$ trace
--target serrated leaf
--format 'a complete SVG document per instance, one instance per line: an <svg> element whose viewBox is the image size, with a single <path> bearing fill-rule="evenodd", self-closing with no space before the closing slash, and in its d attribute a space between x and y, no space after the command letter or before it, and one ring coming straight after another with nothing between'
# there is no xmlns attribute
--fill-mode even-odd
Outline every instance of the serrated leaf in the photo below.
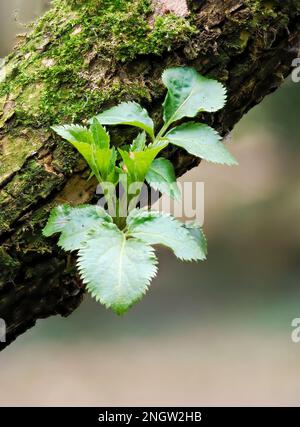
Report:
<svg viewBox="0 0 300 427"><path fill-rule="evenodd" d="M168 160L164 158L159 158L154 160L146 176L146 180L151 187L155 190L157 190L162 193L166 193L169 197L173 199L180 200L181 194L177 184L176 179L174 168L172 163Z"/></svg>
<svg viewBox="0 0 300 427"><path fill-rule="evenodd" d="M158 212L135 209L128 215L127 222L128 235L142 241L147 244L153 245L158 244L163 245L170 248L179 259L188 261L195 260L203 260L203 252L197 241L189 231L185 228L184 224L167 214Z"/></svg>
<svg viewBox="0 0 300 427"><path fill-rule="evenodd" d="M64 139L73 144L74 142L81 143L92 144L93 140L93 136L90 130L85 127L78 125L66 125L62 126L53 126L52 129L59 135Z"/></svg>
<svg viewBox="0 0 300 427"><path fill-rule="evenodd" d="M225 105L226 97L226 89L222 84L215 80L201 76L194 68L186 67L176 67L165 70L162 76L163 82L168 89L168 93L164 102L164 121L170 123L178 120L184 117L195 117L199 111L215 112L220 109Z"/></svg>
<svg viewBox="0 0 300 427"><path fill-rule="evenodd" d="M123 314L136 302L140 299L147 290L153 277L157 274L157 260L151 247L141 242L134 239L127 239L123 232L113 225L103 225L99 230L92 233L84 248L79 251L78 266L82 279L86 285L87 289L95 299L118 314Z"/></svg>
<svg viewBox="0 0 300 427"><path fill-rule="evenodd" d="M96 118L94 118L90 127L90 129L92 133L94 142L97 148L104 149L109 149L110 145L110 137L107 131L106 130L99 122Z"/></svg>
<svg viewBox="0 0 300 427"><path fill-rule="evenodd" d="M100 123L106 125L129 125L138 127L142 129L148 133L153 140L154 136L154 125L152 120L149 116L147 111L138 104L134 102L123 102L117 106L107 110L100 114L96 116Z"/></svg>
<svg viewBox="0 0 300 427"><path fill-rule="evenodd" d="M107 223L111 223L112 219L101 206L84 205L73 208L67 205L61 205L56 207L52 210L46 226L43 231L44 236L48 237L56 233L61 233L58 245L67 251L79 250L84 243L90 231L95 228L97 229L103 222Z"/></svg>
<svg viewBox="0 0 300 427"><path fill-rule="evenodd" d="M52 209L49 216L47 223L42 232L45 237L49 237L56 233L62 232L67 223L69 222L70 214L72 207L66 204L62 205L60 205Z"/></svg>
<svg viewBox="0 0 300 427"><path fill-rule="evenodd" d="M196 223L187 223L183 225L189 232L196 241L202 253L202 260L206 259L207 253L207 241L204 233L201 227Z"/></svg>
<svg viewBox="0 0 300 427"><path fill-rule="evenodd" d="M183 148L188 152L193 155L214 163L230 165L236 165L238 164L233 155L229 152L221 141L220 135L212 128L204 124L189 122L174 128L164 136L173 144Z"/></svg>
<svg viewBox="0 0 300 427"><path fill-rule="evenodd" d="M96 119L94 119L92 124L90 130L81 126L76 125L72 126L63 126L53 127L54 130L61 136L73 145L86 161L92 171L92 176L95 175L99 182L106 180L113 182L116 180L115 173L116 152L114 148L109 148L110 139L109 135L106 131Z"/></svg>
<svg viewBox="0 0 300 427"><path fill-rule="evenodd" d="M72 144L83 157L89 166L95 176L97 177L98 181L101 181L101 178L95 162L94 154L95 150L95 145L93 136L92 131L84 127L77 125L66 125L64 126L57 126L51 127L55 132L63 138Z"/></svg>
<svg viewBox="0 0 300 427"><path fill-rule="evenodd" d="M142 151L145 149L146 139L146 133L144 132L140 133L139 133L135 139L133 141L130 147L130 151L134 152L135 151Z"/></svg>

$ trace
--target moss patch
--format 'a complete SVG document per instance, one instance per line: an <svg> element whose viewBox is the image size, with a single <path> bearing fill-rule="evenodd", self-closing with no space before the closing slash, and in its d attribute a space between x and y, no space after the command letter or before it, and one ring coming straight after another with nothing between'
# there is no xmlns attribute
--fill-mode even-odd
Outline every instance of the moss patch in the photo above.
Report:
<svg viewBox="0 0 300 427"><path fill-rule="evenodd" d="M18 270L19 270L20 266L19 262L12 258L1 245L0 248L0 269L1 273L0 282L0 288L7 281L12 281L13 283L13 279L16 275Z"/></svg>
<svg viewBox="0 0 300 427"><path fill-rule="evenodd" d="M19 219L22 214L30 209L31 207L36 205L39 201L48 197L51 192L60 188L64 181L64 177L47 171L45 167L34 160L29 160L26 166L22 169L22 173L17 175L6 185L5 190L0 191L0 234L2 232L9 231L9 224L12 224L15 220Z"/></svg>
<svg viewBox="0 0 300 427"><path fill-rule="evenodd" d="M44 132L40 131L25 131L21 134L13 133L0 139L0 151L1 155L0 172L0 185L10 176L19 170L30 156L34 155L36 151L40 149L49 136L48 132Z"/></svg>
<svg viewBox="0 0 300 427"><path fill-rule="evenodd" d="M5 81L0 86L0 97L8 93L15 93L16 109L15 125L27 123L46 126L61 121L78 120L93 114L112 97L116 100L124 98L124 84L121 77L114 77L113 72L117 65L135 59L140 55L154 55L159 56L180 44L196 32L196 28L186 19L170 14L157 17L151 21L152 10L150 0L90 0L88 1L55 1L52 9L42 17L19 47L18 52L9 57L7 67L10 71ZM126 84L126 94L139 101L149 98L149 91L136 80ZM20 87L28 93L35 93L32 99L20 93Z"/></svg>

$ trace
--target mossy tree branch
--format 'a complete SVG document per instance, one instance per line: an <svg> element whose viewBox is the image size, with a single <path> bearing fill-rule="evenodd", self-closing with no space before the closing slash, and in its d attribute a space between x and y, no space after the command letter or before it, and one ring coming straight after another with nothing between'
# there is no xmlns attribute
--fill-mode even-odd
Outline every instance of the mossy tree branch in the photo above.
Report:
<svg viewBox="0 0 300 427"><path fill-rule="evenodd" d="M72 259L57 250L55 243L42 238L41 231L51 207L61 201L76 203L89 201L95 192L95 182L86 182L84 166L72 149L50 133L50 125L84 120L103 109L122 101L134 100L144 105L156 118L160 117L160 107L165 91L160 78L163 69L176 65L191 65L201 73L219 79L227 86L229 94L226 108L214 117L202 116L202 120L208 121L224 135L229 132L245 113L268 94L278 88L291 71L291 64L299 49L300 0L227 0L189 0L187 6L183 0L178 0L178 10L168 9L168 0L155 0L152 5L148 0L57 0L50 11L36 23L30 33L22 37L0 72L0 167L0 317L6 320L8 326L7 345L41 318L56 314L69 315L81 301L83 289L74 272ZM178 176L197 164L197 160L179 150L174 150L164 153L173 161ZM115 145L122 144L126 135L115 132L113 138Z"/></svg>

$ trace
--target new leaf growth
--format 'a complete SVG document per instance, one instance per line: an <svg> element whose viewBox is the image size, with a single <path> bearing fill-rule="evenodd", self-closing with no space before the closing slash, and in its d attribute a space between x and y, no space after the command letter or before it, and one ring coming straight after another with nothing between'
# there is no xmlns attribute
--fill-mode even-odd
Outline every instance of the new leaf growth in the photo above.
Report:
<svg viewBox="0 0 300 427"><path fill-rule="evenodd" d="M46 238L60 232L58 245L66 251L78 251L77 267L87 289L96 300L120 314L124 313L144 295L157 272L157 260L153 246L163 245L171 249L178 258L185 261L204 260L207 254L206 240L201 227L196 224L184 224L168 214L137 208L142 185L146 182L156 190L178 200L181 196L176 181L174 168L171 162L164 157L158 157L161 151L171 144L182 148L193 155L214 163L233 165L238 163L221 141L220 135L212 128L205 124L189 120L182 123L183 118L195 118L199 112L214 112L224 107L226 96L226 90L220 82L200 76L193 68L185 67L168 68L163 74L162 79L168 90L163 106L164 126L155 134L154 124L147 111L135 102L124 102L92 118L89 122L89 127L74 125L54 126L53 130L76 148L85 160L104 191L108 212L101 206L86 205L74 207L62 205L53 208L43 233ZM117 150L111 145L110 136L104 125L127 125L139 128L139 133L133 141ZM136 195L132 195L128 190L133 184L137 187ZM118 186L124 190L116 196ZM175 125L180 119L181 125ZM127 179L124 184L124 173Z"/></svg>

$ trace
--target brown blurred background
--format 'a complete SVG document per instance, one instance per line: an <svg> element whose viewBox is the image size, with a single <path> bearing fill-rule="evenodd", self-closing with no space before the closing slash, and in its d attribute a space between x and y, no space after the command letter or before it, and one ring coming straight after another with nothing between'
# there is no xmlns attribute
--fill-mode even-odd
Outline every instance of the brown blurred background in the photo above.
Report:
<svg viewBox="0 0 300 427"><path fill-rule="evenodd" d="M205 182L205 228L209 243L208 262L196 264L181 263L166 250L159 250L160 271L147 296L124 317L118 317L95 303L87 295L81 307L69 319L53 318L39 322L37 326L0 354L0 405L300 405L300 345L291 341L291 320L300 316L300 140L300 85L287 81L281 90L266 99L243 119L233 132L230 148L241 164L233 168L203 164L183 178ZM42 11L47 2L36 0L0 0L0 56L4 56L11 49L15 33L24 31L22 24Z"/></svg>

